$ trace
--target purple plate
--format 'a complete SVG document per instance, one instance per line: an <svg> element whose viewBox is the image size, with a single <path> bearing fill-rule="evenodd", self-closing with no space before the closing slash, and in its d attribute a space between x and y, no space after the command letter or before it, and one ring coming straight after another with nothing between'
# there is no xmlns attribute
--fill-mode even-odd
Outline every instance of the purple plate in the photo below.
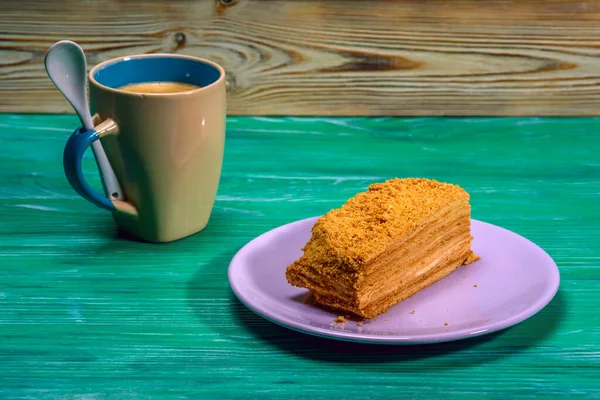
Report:
<svg viewBox="0 0 600 400"><path fill-rule="evenodd" d="M441 280L391 308L387 312L360 324L356 321L348 320L341 324L334 322L338 315L305 303L309 291L289 285L285 277L285 268L302 254L301 249L311 235L311 229L317 217L288 224L269 231L248 243L232 259L228 272L229 283L237 298L248 308L269 321L294 330L322 337L358 342L389 344L419 344L451 341L488 334L514 325L532 316L549 303L558 290L560 278L558 268L550 256L534 243L508 230L472 219L473 250L482 258L474 263L460 268Z"/></svg>

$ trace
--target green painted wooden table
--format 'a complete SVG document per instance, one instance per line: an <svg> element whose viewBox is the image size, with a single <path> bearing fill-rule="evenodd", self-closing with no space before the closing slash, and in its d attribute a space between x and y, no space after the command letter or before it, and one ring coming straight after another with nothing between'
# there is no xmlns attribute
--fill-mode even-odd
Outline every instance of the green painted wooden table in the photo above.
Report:
<svg viewBox="0 0 600 400"><path fill-rule="evenodd" d="M7 399L248 398L305 399L401 398L426 399L533 398L600 398L600 119L411 119L229 118L224 169L212 218L206 231L172 244L154 245L128 241L116 236L110 215L78 198L63 176L61 161L63 144L77 122L75 116L38 116L0 115L0 398ZM472 194L473 217L506 227L535 241L557 261L563 281L555 299L535 317L500 333L466 341L426 346L396 347L351 344L302 335L264 321L239 304L230 291L226 277L228 263L237 250L253 237L284 223L324 213L369 184L396 176L421 176L459 183ZM90 153L85 164L91 180L99 187Z"/></svg>

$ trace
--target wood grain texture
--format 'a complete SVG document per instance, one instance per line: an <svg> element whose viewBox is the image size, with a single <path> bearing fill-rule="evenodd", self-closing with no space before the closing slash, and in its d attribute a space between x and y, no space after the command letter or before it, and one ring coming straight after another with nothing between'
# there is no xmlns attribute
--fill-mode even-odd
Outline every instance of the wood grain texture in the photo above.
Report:
<svg viewBox="0 0 600 400"><path fill-rule="evenodd" d="M0 399L147 399L151 398L256 399L376 399L405 398L416 399L549 398L598 399L600 390L600 214L598 206L600 141L591 133L600 130L600 119L300 118L229 118L224 169L212 219L204 232L174 243L156 246L117 238L110 215L78 198L63 176L61 160L65 140L77 123L75 116L0 115ZM326 212L371 183L395 176L421 176L459 183L472 194L473 218L504 226L535 241L556 260L563 280L557 297L536 316L504 332L467 341L429 346L367 346L314 338L273 325L250 312L234 299L227 282L226 269L234 253L252 238L279 225ZM91 153L84 159L90 181L99 187Z"/></svg>
<svg viewBox="0 0 600 400"><path fill-rule="evenodd" d="M76 40L86 49L91 65L118 56L141 53L172 52L205 57L223 65L228 73L229 113L235 115L598 115L600 111L600 1L522 0L427 0L389 1L245 0L231 1L227 6L217 1L170 1L66 0L59 7L48 1L0 2L0 112L71 112L69 105L52 86L43 69L43 54L53 42L63 39Z"/></svg>

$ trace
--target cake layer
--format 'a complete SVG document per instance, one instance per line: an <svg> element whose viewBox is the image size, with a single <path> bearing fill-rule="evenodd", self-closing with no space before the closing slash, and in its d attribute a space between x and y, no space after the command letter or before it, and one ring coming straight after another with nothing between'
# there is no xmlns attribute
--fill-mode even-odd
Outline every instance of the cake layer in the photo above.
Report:
<svg viewBox="0 0 600 400"><path fill-rule="evenodd" d="M415 234L390 246L389 250L367 264L359 282L357 290L361 298L360 307L364 307L371 299L371 292L378 296L385 296L388 292L393 291L405 281L424 274L449 252L454 251L460 252L470 250L470 245L472 238L470 234L470 215L468 205L456 204L444 211L440 217L429 221L425 223L415 231Z"/></svg>
<svg viewBox="0 0 600 400"><path fill-rule="evenodd" d="M458 268L473 261L474 257L472 251L468 250L465 252L455 252L440 260L430 264L426 274L415 276L409 279L404 280L402 284L395 286L393 291L388 291L385 296L380 296L374 301L368 302L365 306L360 306L360 300L350 303L343 301L331 292L315 291L311 291L316 302L334 309L347 311L366 318L373 318L377 315L387 311L388 308L413 295L419 291L443 278Z"/></svg>
<svg viewBox="0 0 600 400"><path fill-rule="evenodd" d="M317 220L312 230L312 236L305 246L302 259L309 264L321 263L326 267L351 271L362 271L367 261L387 250L391 244L397 240L410 235L425 221L438 214L441 209L461 199L468 203L469 195L458 186L425 179L393 179L381 184L372 184L367 191L360 193L346 202L342 207L332 210Z"/></svg>
<svg viewBox="0 0 600 400"><path fill-rule="evenodd" d="M332 307L346 310L367 318L372 318L374 309L379 313L385 311L387 303L386 299L402 300L417 292L408 290L413 285L423 281L428 285L434 282L427 279L432 275L439 279L446 275L437 275L435 270L443 267L449 263L453 266L448 273L463 263L456 265L455 259L467 260L470 253L470 225L469 214L462 208L457 208L440 219L436 219L421 227L407 240L396 243L391 249L367 264L365 272L356 279L354 287L346 285L340 286L335 277L320 277L317 266L304 271L311 273L303 277L305 286L311 290L318 302ZM444 221L442 225L437 221Z"/></svg>
<svg viewBox="0 0 600 400"><path fill-rule="evenodd" d="M472 262L477 258L471 251L469 195L457 186L425 180L409 180L390 180L384 184L371 186L368 192L359 194L340 208L319 219L313 228L313 235L303 249L304 255L287 268L286 275L290 284L310 289L316 302L365 317L371 318L445 276L463 264Z"/></svg>
<svg viewBox="0 0 600 400"><path fill-rule="evenodd" d="M380 298L378 301L371 303L366 307L359 310L362 317L371 318L386 311L392 306L412 296L423 289L442 279L458 268L470 262L471 256L471 250L465 252L454 252L446 258L431 266L427 274L417 276L405 283L386 297Z"/></svg>
<svg viewBox="0 0 600 400"><path fill-rule="evenodd" d="M396 241L384 252L366 263L362 275L338 269L333 274L323 274L324 266L317 264L304 266L292 277L288 276L290 283L309 288L313 293L317 301L326 305L351 311L358 315L367 316L364 310L370 308L372 303L376 304L398 292L405 292L404 287L420 279L420 275L429 276L429 270L438 267L444 259L452 259L451 251L457 251L461 255L470 251L470 224L468 203L462 199L440 210L412 233Z"/></svg>

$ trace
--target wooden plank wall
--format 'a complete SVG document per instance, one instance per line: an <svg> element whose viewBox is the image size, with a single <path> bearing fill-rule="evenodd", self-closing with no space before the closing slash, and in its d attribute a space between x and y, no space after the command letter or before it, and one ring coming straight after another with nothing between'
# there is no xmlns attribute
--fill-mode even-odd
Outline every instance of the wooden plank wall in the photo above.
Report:
<svg viewBox="0 0 600 400"><path fill-rule="evenodd" d="M451 0L359 1L275 0L201 1L65 0L61 2L22 0L0 2L0 112L71 112L68 105L50 83L44 72L43 59L46 50L53 42L67 38L79 42L86 50L91 65L113 57L140 53L171 52L202 56L222 64L228 73L229 115L600 115L600 1L510 0Z"/></svg>

